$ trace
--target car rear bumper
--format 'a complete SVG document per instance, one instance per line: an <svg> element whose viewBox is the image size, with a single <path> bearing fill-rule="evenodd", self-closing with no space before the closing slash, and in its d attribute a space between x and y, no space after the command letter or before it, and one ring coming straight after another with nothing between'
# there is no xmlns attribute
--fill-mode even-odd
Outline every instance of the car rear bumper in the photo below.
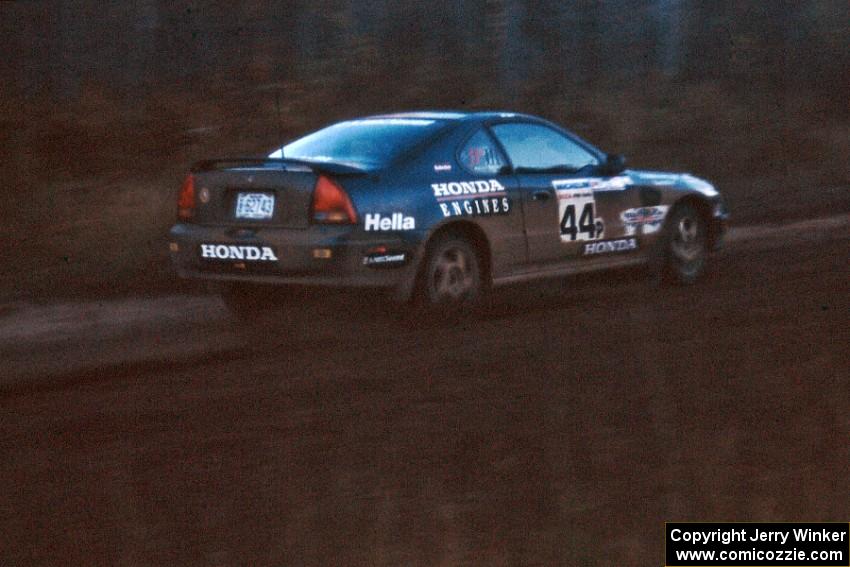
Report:
<svg viewBox="0 0 850 567"><path fill-rule="evenodd" d="M323 286L388 288L402 286L415 275L417 245L414 240L405 240L395 236L360 238L351 236L351 227L335 226L312 227L308 229L285 229L241 230L230 227L177 224L170 229L169 246L172 263L179 276L185 278L222 281L236 281L271 284L290 284ZM201 244L220 246L255 247L267 247L273 250L275 261L253 261L230 258L203 258Z"/></svg>

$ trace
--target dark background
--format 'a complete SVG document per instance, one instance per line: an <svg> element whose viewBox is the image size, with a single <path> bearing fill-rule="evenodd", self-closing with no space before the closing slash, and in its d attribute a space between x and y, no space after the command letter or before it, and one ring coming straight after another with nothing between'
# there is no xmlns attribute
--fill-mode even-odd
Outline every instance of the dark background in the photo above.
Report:
<svg viewBox="0 0 850 567"><path fill-rule="evenodd" d="M846 1L797 1L415 2L0 2L0 463L0 565L663 565L665 521L847 521L850 502L849 326L850 4ZM705 280L689 288L658 288L639 272L605 273L499 289L481 314L452 323L418 320L370 295L315 293L252 325L239 326L217 298L175 280L165 252L180 183L191 163L201 158L266 152L280 140L344 117L379 112L439 107L523 110L563 123L608 151L624 152L636 167L691 171L716 183L729 202L734 227Z"/></svg>
<svg viewBox="0 0 850 567"><path fill-rule="evenodd" d="M844 0L747 2L682 0L579 2L485 0L424 2L180 2L145 0L124 3L57 1L0 2L0 173L4 195L2 237L12 241L16 257L25 257L22 273L2 277L6 294L42 297L58 293L132 292L171 286L163 236L174 215L175 193L185 169L197 158L267 152L281 138L289 138L341 118L386 111L435 108L516 110L536 113L566 125L608 151L626 153L632 166L689 171L714 181L727 197L736 223L818 215L850 206L847 189L850 151L850 5Z"/></svg>

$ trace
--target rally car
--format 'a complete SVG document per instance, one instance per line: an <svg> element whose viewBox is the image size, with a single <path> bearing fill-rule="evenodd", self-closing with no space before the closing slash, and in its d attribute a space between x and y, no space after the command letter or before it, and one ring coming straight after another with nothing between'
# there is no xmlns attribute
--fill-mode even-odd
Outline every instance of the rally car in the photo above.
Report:
<svg viewBox="0 0 850 567"><path fill-rule="evenodd" d="M170 229L170 253L175 268L181 277L220 281L227 304L242 316L260 310L268 295L252 294L252 284L277 284L283 296L288 285L389 288L399 301L416 300L426 305L469 306L495 285L645 263L658 267L666 281L690 285L703 273L709 253L720 246L728 214L722 198L711 184L692 175L625 169L623 156L607 154L567 130L539 117L509 112L415 112L373 116L339 122L288 143L266 157L205 160L195 164L183 184L178 203L178 222Z"/></svg>

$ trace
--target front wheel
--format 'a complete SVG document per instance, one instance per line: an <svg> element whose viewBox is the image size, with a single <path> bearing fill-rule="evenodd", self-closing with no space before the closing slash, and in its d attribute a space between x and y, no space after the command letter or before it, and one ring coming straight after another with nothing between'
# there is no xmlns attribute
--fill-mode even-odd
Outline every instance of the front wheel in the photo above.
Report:
<svg viewBox="0 0 850 567"><path fill-rule="evenodd" d="M482 277L479 258L475 249L467 240L457 236L446 236L435 242L427 259L422 274L420 298L429 306L448 305L469 307L476 303L482 292Z"/></svg>
<svg viewBox="0 0 850 567"><path fill-rule="evenodd" d="M703 218L696 209L686 204L675 208L666 226L664 238L664 263L662 275L665 282L680 285L690 285L697 281L705 270L707 259L707 226Z"/></svg>

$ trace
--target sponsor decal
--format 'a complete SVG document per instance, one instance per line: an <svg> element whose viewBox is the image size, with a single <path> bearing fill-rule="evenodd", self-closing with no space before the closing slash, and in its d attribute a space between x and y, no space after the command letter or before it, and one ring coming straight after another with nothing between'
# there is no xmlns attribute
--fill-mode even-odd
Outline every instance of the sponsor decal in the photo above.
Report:
<svg viewBox="0 0 850 567"><path fill-rule="evenodd" d="M655 186L671 186L677 184L681 176L678 174L658 172L641 172L639 178L642 183L648 183Z"/></svg>
<svg viewBox="0 0 850 567"><path fill-rule="evenodd" d="M439 164L434 164L434 171L437 172L444 172L451 171L453 166L449 163L441 163Z"/></svg>
<svg viewBox="0 0 850 567"><path fill-rule="evenodd" d="M390 253L364 256L363 261L363 265L373 267L396 267L406 263L407 258L405 253L401 252L397 253Z"/></svg>
<svg viewBox="0 0 850 567"><path fill-rule="evenodd" d="M556 187L559 203L558 210L561 242L587 241L598 240L604 237L604 224L601 218L595 217L595 200L593 191L586 188L579 189L571 188L565 189Z"/></svg>
<svg viewBox="0 0 850 567"><path fill-rule="evenodd" d="M506 193L505 188L495 179L489 180L467 181L459 182L437 183L431 185L434 195L438 201L456 198L462 198L467 195L490 194L490 196L495 193Z"/></svg>
<svg viewBox="0 0 850 567"><path fill-rule="evenodd" d="M601 191L616 191L623 190L632 183L632 179L626 175L607 178L581 178L552 180L552 187L556 190L559 202L558 215L562 242L589 241L601 240L604 236L604 221L596 215L595 200L594 193Z"/></svg>
<svg viewBox="0 0 850 567"><path fill-rule="evenodd" d="M628 209L620 213L620 217L623 223L627 235L633 235L638 233L639 229L643 234L656 233L661 227L670 206L662 205L660 206L644 207Z"/></svg>
<svg viewBox="0 0 850 567"><path fill-rule="evenodd" d="M633 238L627 238L623 239L619 239L593 242L585 244L582 251L582 256L590 256L603 254L629 252L638 249L637 239Z"/></svg>
<svg viewBox="0 0 850 567"><path fill-rule="evenodd" d="M437 183L430 185L444 218L462 216L480 216L508 214L511 209L511 202L504 187L495 179L470 181Z"/></svg>
<svg viewBox="0 0 850 567"><path fill-rule="evenodd" d="M276 262L278 260L272 248L268 246L240 245L210 244L200 244L201 257L206 259L229 260L238 260L262 262Z"/></svg>
<svg viewBox="0 0 850 567"><path fill-rule="evenodd" d="M462 216L480 216L509 214L511 205L509 197L494 197L492 198L476 198L460 200L455 200L439 203L440 208L444 218Z"/></svg>
<svg viewBox="0 0 850 567"><path fill-rule="evenodd" d="M603 191L622 190L632 184L632 179L628 176L618 176L609 178L584 178L570 179L552 180L552 187L557 190L580 189L589 189L595 191Z"/></svg>
<svg viewBox="0 0 850 567"><path fill-rule="evenodd" d="M415 228L415 219L410 216L404 216L402 213L396 212L386 216L382 216L379 214L365 214L364 227L366 231L389 231L412 230Z"/></svg>

